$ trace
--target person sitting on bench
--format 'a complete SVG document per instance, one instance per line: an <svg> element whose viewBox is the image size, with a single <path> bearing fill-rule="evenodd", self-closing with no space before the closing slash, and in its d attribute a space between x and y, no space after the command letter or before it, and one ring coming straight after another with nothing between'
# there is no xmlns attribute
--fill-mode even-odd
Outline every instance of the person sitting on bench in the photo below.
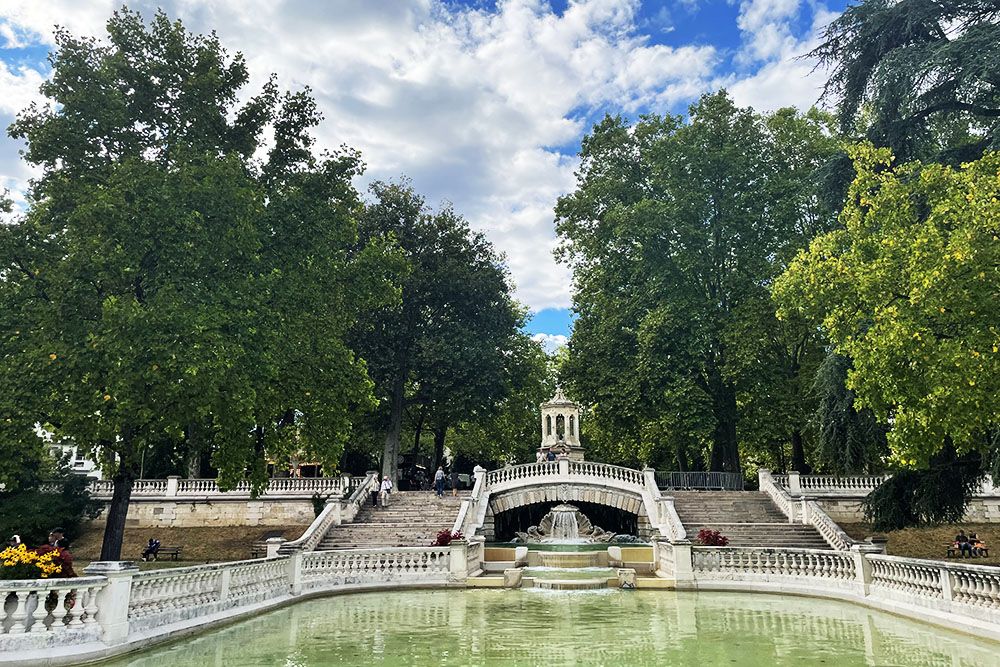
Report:
<svg viewBox="0 0 1000 667"><path fill-rule="evenodd" d="M975 532L969 533L969 541L972 548L972 556L985 557L986 547L985 545Z"/></svg>
<svg viewBox="0 0 1000 667"><path fill-rule="evenodd" d="M142 560L146 561L150 559L156 560L161 545L160 541L153 538L150 538L147 545L142 552Z"/></svg>
<svg viewBox="0 0 1000 667"><path fill-rule="evenodd" d="M960 530L959 534L955 538L955 545L959 550L961 555L965 557L971 557L973 554L973 547L969 540L968 536L965 535L964 531Z"/></svg>

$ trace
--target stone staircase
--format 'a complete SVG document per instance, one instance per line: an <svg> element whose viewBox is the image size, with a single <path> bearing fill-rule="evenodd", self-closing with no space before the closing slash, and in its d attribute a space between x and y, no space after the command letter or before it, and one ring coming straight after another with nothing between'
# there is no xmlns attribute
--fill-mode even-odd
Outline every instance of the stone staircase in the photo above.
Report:
<svg viewBox="0 0 1000 667"><path fill-rule="evenodd" d="M388 508L372 507L370 503L365 504L352 522L331 528L318 546L317 550L395 546L429 546L440 530L452 528L464 496L437 498L433 491L408 491L392 493Z"/></svg>
<svg viewBox="0 0 1000 667"><path fill-rule="evenodd" d="M724 491L676 491L670 493L674 498L675 509L690 539L694 541L698 531L704 528L720 531L722 535L729 538L729 546L748 547L776 547L822 549L831 548L819 532L811 525L791 524L766 493L758 492Z"/></svg>

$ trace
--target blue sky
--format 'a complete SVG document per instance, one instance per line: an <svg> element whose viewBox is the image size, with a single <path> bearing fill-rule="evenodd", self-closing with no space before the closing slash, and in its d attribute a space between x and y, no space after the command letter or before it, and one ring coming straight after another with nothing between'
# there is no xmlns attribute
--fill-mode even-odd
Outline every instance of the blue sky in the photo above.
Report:
<svg viewBox="0 0 1000 667"><path fill-rule="evenodd" d="M149 16L158 5L198 33L216 30L227 49L245 53L255 87L274 71L285 88L311 87L326 118L316 137L321 147L352 146L361 150L369 170L357 183L363 190L372 180L408 177L435 207L449 201L505 253L520 299L536 313L527 328L552 350L570 334L571 275L554 260L553 207L557 198L573 189L580 139L602 114L682 113L700 94L726 87L739 104L765 110L791 105L805 108L816 103L824 78L808 60L797 58L815 45L820 29L844 9L844 0L552 0L141 0L128 4ZM18 110L38 99L37 87L48 73L45 57L52 44L52 25L58 23L79 34L100 35L105 21L122 0L1 0L0 5L0 124L7 126ZM0 139L0 182L23 207L22 194L33 172L18 157L19 145L5 136Z"/></svg>

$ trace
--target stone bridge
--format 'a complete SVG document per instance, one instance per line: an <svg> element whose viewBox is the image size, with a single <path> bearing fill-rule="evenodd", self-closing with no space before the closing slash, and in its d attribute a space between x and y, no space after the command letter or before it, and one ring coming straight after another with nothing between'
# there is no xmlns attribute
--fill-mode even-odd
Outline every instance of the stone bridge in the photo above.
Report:
<svg viewBox="0 0 1000 667"><path fill-rule="evenodd" d="M488 471L477 469L475 486L470 499L463 504L453 530L460 530L466 535L481 535L491 542L495 536L495 518L498 514L539 503L576 502L602 505L635 515L639 536L647 539L656 535L683 540L684 533L679 519L671 523L672 505L660 495L653 469L638 470L594 462L562 459L555 462L532 463Z"/></svg>

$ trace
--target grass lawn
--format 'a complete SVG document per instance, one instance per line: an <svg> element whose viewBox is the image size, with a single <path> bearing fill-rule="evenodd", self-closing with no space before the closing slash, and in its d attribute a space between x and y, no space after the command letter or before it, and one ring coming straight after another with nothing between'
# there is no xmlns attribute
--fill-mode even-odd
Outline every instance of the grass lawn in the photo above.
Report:
<svg viewBox="0 0 1000 667"><path fill-rule="evenodd" d="M865 523L841 523L840 526L854 539L863 540L871 535L882 534L888 538L887 551L889 555L938 560L959 561L971 564L996 566L1000 564L1000 524L967 523L919 528L910 528L882 533L873 530ZM990 556L986 558L946 558L946 545L950 545L959 530L964 530L967 535L974 532L990 548Z"/></svg>
<svg viewBox="0 0 1000 667"><path fill-rule="evenodd" d="M179 567L214 562L250 559L252 543L263 538L277 536L290 541L299 538L309 525L290 525L286 526L235 526L180 528L126 528L122 553L122 559L136 561L141 570L169 567ZM86 564L99 558L104 528L103 518L85 524L80 535L73 537L70 551L74 554L76 572L81 573ZM150 538L159 539L163 547L174 546L183 546L182 558L176 562L169 559L146 563L140 561L141 552Z"/></svg>

